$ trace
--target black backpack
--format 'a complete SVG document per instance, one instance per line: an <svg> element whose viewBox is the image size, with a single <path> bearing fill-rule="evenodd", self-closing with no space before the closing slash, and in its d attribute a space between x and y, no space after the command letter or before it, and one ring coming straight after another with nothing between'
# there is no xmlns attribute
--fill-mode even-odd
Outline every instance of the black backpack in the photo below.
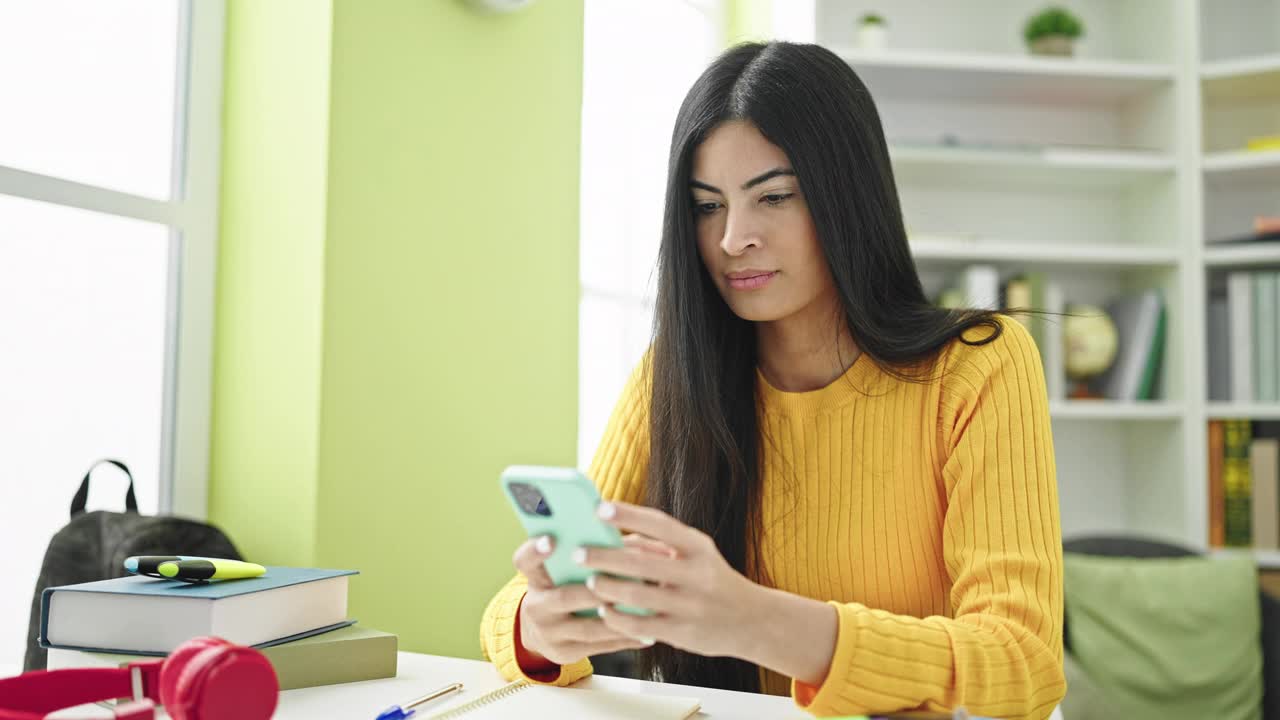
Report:
<svg viewBox="0 0 1280 720"><path fill-rule="evenodd" d="M159 517L139 515L131 472L122 462L108 459L95 463L86 474L71 503L70 522L55 534L48 546L33 597L24 667L25 671L45 669L47 665L47 651L39 645L41 595L45 588L101 580L128 575L122 564L127 557L137 555L189 555L241 560L242 558L229 538L219 528L200 522L171 516ZM91 472L105 462L123 470L129 479L125 513L103 511L85 512Z"/></svg>

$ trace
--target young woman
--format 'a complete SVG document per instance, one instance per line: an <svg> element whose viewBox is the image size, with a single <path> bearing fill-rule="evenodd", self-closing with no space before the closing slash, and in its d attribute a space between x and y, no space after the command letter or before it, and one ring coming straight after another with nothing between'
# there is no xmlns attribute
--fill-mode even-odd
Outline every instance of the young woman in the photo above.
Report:
<svg viewBox="0 0 1280 720"><path fill-rule="evenodd" d="M516 576L490 603L481 626L485 654L508 676L566 685L591 672L588 656L635 647L649 676L671 682L785 694L816 715L966 708L972 713L1002 717L1047 717L1065 693L1062 665L1062 558L1054 459L1044 380L1036 347L1020 323L993 312L940 310L926 299L910 254L883 131L870 93L846 63L820 46L776 42L740 45L721 54L693 85L679 111L671 149L653 345L622 393L589 473L606 500L600 515L631 534L625 548L578 550L579 562L602 572L646 579L649 584L598 576L587 586L554 588L540 562L552 548L549 538L535 538L515 551ZM613 610L614 603L652 608L654 616L637 617ZM597 607L602 618L575 617L572 611Z"/></svg>

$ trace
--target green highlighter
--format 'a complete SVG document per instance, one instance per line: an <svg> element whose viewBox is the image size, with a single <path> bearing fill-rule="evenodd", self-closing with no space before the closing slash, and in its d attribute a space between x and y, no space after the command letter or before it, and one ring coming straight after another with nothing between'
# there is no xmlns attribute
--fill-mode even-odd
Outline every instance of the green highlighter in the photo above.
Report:
<svg viewBox="0 0 1280 720"><path fill-rule="evenodd" d="M265 567L257 564L240 561L217 559L185 559L159 563L156 571L163 577L195 583L211 580L226 580L259 577L266 573Z"/></svg>

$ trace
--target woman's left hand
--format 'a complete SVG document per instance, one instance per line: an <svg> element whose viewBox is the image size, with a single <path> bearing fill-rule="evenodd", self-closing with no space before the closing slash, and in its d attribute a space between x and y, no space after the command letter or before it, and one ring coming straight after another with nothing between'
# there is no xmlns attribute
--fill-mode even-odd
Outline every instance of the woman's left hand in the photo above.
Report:
<svg viewBox="0 0 1280 720"><path fill-rule="evenodd" d="M601 613L605 623L616 631L647 642L655 640L699 655L746 657L760 588L727 563L711 537L656 509L619 502L600 504L599 515L610 523L664 544L670 550L660 553L631 542L625 548L579 548L574 557L584 568L651 582L639 582L597 574L587 581L588 588L602 601ZM651 609L654 615L637 616L615 610L614 604Z"/></svg>

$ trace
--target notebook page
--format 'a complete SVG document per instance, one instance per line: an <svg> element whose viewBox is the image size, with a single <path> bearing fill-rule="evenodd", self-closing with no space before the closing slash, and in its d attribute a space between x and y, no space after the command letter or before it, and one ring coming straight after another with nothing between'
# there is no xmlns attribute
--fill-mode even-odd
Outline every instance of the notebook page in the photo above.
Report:
<svg viewBox="0 0 1280 720"><path fill-rule="evenodd" d="M701 703L693 698L544 686L518 681L474 700L427 717L423 720L496 720L538 718L568 718L622 720L684 720L698 712Z"/></svg>

